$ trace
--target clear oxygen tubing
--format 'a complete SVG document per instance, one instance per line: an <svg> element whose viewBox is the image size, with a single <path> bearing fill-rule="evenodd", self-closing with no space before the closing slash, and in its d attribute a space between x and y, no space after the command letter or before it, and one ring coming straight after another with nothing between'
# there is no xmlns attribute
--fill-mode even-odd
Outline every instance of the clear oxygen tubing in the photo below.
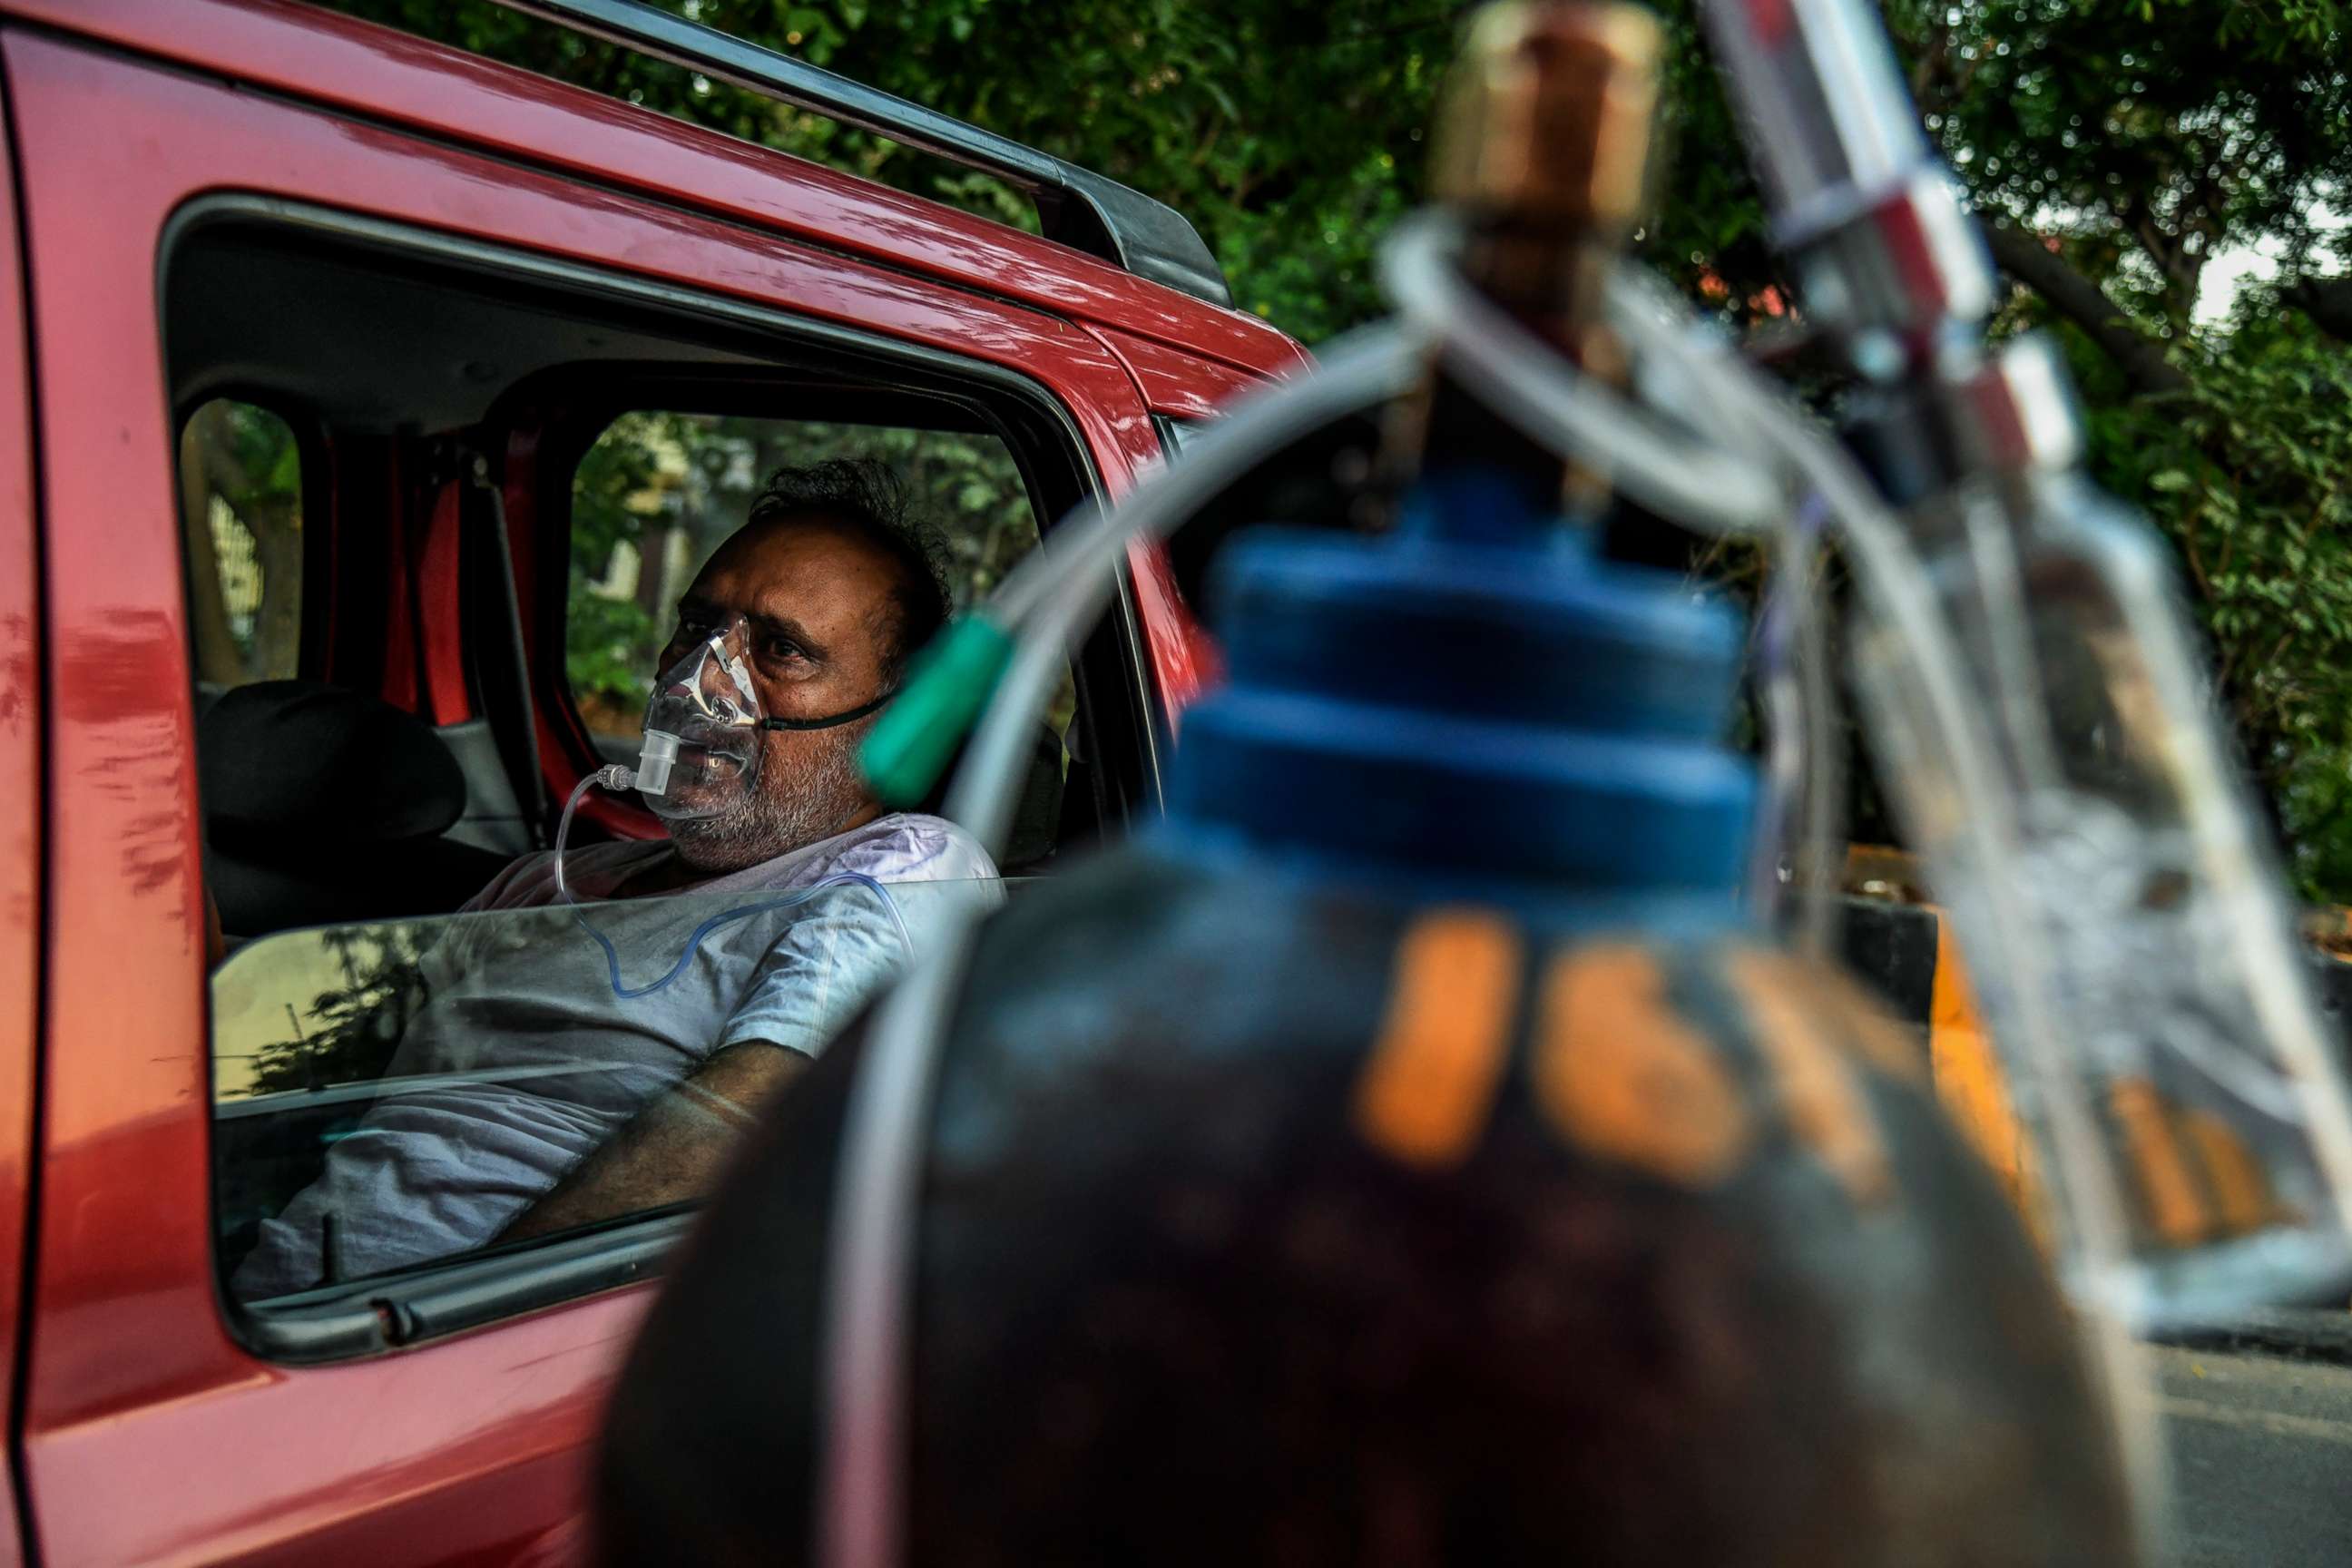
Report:
<svg viewBox="0 0 2352 1568"><path fill-rule="evenodd" d="M1366 329L1334 345L1315 374L1246 395L1188 447L1184 458L1159 472L1115 509L1072 518L1012 572L983 614L1017 637L1008 668L984 709L946 800L945 813L994 853L1003 847L1037 714L1042 714L1064 672L1067 649L1106 605L1130 542L1172 532L1253 467L1333 421L1390 401L1410 390L1426 366L1424 344L1417 334L1386 326ZM1018 616L1001 605L1027 605Z"/></svg>
<svg viewBox="0 0 2352 1568"><path fill-rule="evenodd" d="M1829 672L1829 650L1814 579L1828 509L1817 495L1808 495L1780 538L1755 632L1754 685L1767 716L1762 792L1750 868L1751 893L1758 913L1769 925L1779 926L1781 868L1785 861L1800 891L1811 890L1797 906L1796 946L1815 957L1831 954L1838 928L1832 856L1839 833L1843 784Z"/></svg>
<svg viewBox="0 0 2352 1568"><path fill-rule="evenodd" d="M1247 467L1328 421L1405 389L1427 344L1452 346L1459 333L1481 342L1465 362L1482 370L1494 359L1517 360L1516 411L1534 436L1582 458L1619 433L1608 421L1629 405L1588 381L1497 310L1446 318L1444 295L1421 285L1446 268L1442 229L1428 226L1399 234L1387 272L1413 331L1375 330L1334 354L1323 374L1255 395L1207 434L1189 457L1117 510L1087 520L1069 547L1032 563L1058 582L1023 622L1008 671L990 701L950 795L949 814L992 845L1009 823L1030 723L1049 700L1066 646L1108 599L1115 563L1130 539L1169 531ZM1734 471L1780 499L1776 516L1790 520L1784 473L1820 497L1870 599L1909 653L1987 868L2012 864L2015 839L1981 718L1966 700L1962 667L1906 531L1843 451L1694 314L1636 268L1620 268L1611 283L1611 317L1636 354L1680 368L1689 384L1708 388L1710 408L1742 450L1769 453L1770 468L1748 459ZM2085 1268L2069 1287L2129 1316L2137 1310L2120 1299L2121 1210L2083 1105L2058 1095L2050 1109L2059 1129L2054 1173L2070 1197L2071 1242ZM2029 1060L2063 1066L2046 1008L2046 983L2025 910L2002 910L2003 951L1991 956L2018 984ZM1680 463L1688 439L1666 435L1645 415L1629 462L1615 449L1599 454L1612 479ZM1806 724L1809 773L1826 778L1835 770L1834 735L1824 713ZM1713 506L1704 517L1673 514L1697 526L1741 530L1766 507ZM1832 832L1837 801L1826 789L1813 795L1808 837ZM2012 903L2005 878L1987 876L2002 903Z"/></svg>
<svg viewBox="0 0 2352 1568"><path fill-rule="evenodd" d="M1808 514L1799 516L1784 537L1781 563L1773 590L1786 609L1799 681L1787 712L1773 713L1773 722L1794 728L1803 783L1803 823L1790 860L1812 890L1797 927L1801 949L1824 961L1834 955L1843 921L1837 896L1843 870L1845 778L1824 593L1816 592L1815 573L1825 569L1817 529ZM1827 508L1815 495L1805 502L1826 521Z"/></svg>
<svg viewBox="0 0 2352 1568"><path fill-rule="evenodd" d="M1779 468L1674 426L1560 362L1556 354L1460 282L1446 263L1454 225L1417 218L1402 224L1383 249L1383 275L1406 324L1366 329L1334 345L1316 374L1242 398L1173 465L1116 509L1070 521L1013 571L982 613L1018 637L1009 667L982 717L949 797L947 812L993 851L1001 847L1017 795L1030 723L1050 700L1068 644L1100 613L1129 543L1171 532L1250 467L1328 422L1405 393L1425 369L1431 349L1450 356L1497 413L1531 437L1605 474L1615 488L1661 514L1708 534L1747 535L1790 524L1787 491Z"/></svg>
<svg viewBox="0 0 2352 1568"><path fill-rule="evenodd" d="M1854 566L1863 593L1910 657L1933 730L1943 739L1990 897L1999 906L1990 928L2001 933L2002 948L1994 957L2018 990L2026 1059L2041 1064L2053 1084L2069 1082L2048 1007L2043 955L2029 935L2036 922L2012 891L2018 881L1998 870L2013 863L2018 832L1980 710L1968 699L1963 660L1951 644L1936 593L1904 527L1849 456L1795 406L1788 395L1720 341L1688 330L1688 309L1639 270L1622 268L1611 278L1611 320L1638 352L1675 358L1712 387L1717 414L1745 426L1749 438L1769 449L1822 501ZM2126 1258L2121 1215L2086 1108L2061 1093L2050 1100L2065 1192L2086 1205L2071 1237L2094 1273ZM2069 1282L2110 1308L2129 1307L2113 1296L2116 1275Z"/></svg>
<svg viewBox="0 0 2352 1568"><path fill-rule="evenodd" d="M1789 510L1780 476L1748 452L1671 422L1582 373L1475 289L1450 262L1459 247L1461 226L1445 214L1430 211L1401 220L1378 254L1380 282L1402 321L1423 334L1486 406L1528 437L1604 476L1612 489L1651 510L1704 533L1733 536L1763 532L1786 524Z"/></svg>
<svg viewBox="0 0 2352 1568"><path fill-rule="evenodd" d="M889 915L907 959L912 963L916 950L901 910L885 883L858 872L840 871L793 893L721 911L708 918L693 930L674 966L660 979L644 986L629 987L623 983L619 956L614 943L593 925L569 889L562 866L569 829L578 803L593 786L624 791L634 786L631 772L623 764L609 764L583 778L571 794L561 816L553 847L553 873L559 898L572 911L575 921L603 950L614 994L623 1000L635 1000L665 991L688 971L704 941L718 929L752 915L798 907L829 887L860 885L875 894Z"/></svg>
<svg viewBox="0 0 2352 1568"><path fill-rule="evenodd" d="M1529 435L1589 465L1631 499L1694 531L1728 538L1771 533L1774 582L1764 619L1767 637L1782 631L1796 656L1793 678L1761 682L1774 736L1790 739L1796 781L1768 779L1768 809L1760 813L1750 889L1759 912L1769 914L1780 899L1779 867L1784 853L1809 896L1800 906L1795 945L1817 958L1831 955L1837 931L1834 856L1843 795L1823 617L1811 584L1819 552L1817 513L1790 504L1787 464L1773 461L1738 425L1703 440L1583 374L1471 288L1451 263L1460 229L1439 213L1401 222L1381 252L1381 281L1403 320L1430 337L1489 404ZM1636 358L1636 377L1669 401L1706 406L1708 383L1691 372L1690 355L1654 352ZM1803 802L1804 826L1790 847L1780 810L1793 795Z"/></svg>

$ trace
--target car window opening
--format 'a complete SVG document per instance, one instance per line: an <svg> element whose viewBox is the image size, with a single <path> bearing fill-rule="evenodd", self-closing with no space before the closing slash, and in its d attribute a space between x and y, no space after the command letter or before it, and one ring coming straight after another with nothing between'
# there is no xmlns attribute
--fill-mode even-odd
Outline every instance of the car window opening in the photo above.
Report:
<svg viewBox="0 0 2352 1568"><path fill-rule="evenodd" d="M695 1202L758 1109L789 1089L856 1009L945 922L1004 896L1000 868L936 808L890 814L863 796L851 750L863 724L794 730L795 718L854 710L891 690L916 645L1038 542L1042 503L1068 504L1051 474L1084 468L1054 437L939 393L940 372L894 388L892 368L829 352L820 366L762 363L654 321L509 292L448 268L405 267L256 226L196 229L166 272L174 393L184 408L181 482L213 952L215 1260L230 1299L291 1324L355 1291L429 1291L450 1266L580 1273L568 1241ZM794 631L747 652L759 707L788 721L759 732L761 768L703 770L714 809L665 825L632 797L612 799L572 835L569 909L556 896L533 784L515 773L518 728L554 733L549 783L641 750L648 694L688 598ZM1085 685L1075 668L1039 742L1009 868L1037 869L1102 816L1070 800ZM312 1330L280 1342L298 1356L390 1342ZM513 555L545 564L509 592L499 581L509 526ZM515 623L531 600L550 607L534 632Z"/></svg>

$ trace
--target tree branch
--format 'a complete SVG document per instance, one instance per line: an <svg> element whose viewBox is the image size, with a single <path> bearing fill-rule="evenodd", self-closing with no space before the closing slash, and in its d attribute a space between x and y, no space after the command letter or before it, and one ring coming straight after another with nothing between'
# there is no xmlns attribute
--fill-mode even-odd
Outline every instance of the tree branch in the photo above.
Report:
<svg viewBox="0 0 2352 1568"><path fill-rule="evenodd" d="M2189 391L2189 378L2167 359L2162 342L2139 328L2091 281L2037 235L1989 219L1984 226L1994 260L2011 278L2041 295L2052 307L2084 331L2120 370L2136 394L2153 396Z"/></svg>
<svg viewBox="0 0 2352 1568"><path fill-rule="evenodd" d="M2121 214L2123 224L2156 268L2166 287L2168 300L2176 298L2180 288L2179 268L2182 256L2182 237L2166 229L2158 220L2145 190L2135 190ZM2180 205L2184 212L2189 204L2185 196ZM2180 313L2184 320L2188 313L2186 308Z"/></svg>
<svg viewBox="0 0 2352 1568"><path fill-rule="evenodd" d="M1948 74L1952 35L1948 26L1939 26L1916 61L1911 75L1912 97L1924 111L1931 112L1945 107L1943 82Z"/></svg>

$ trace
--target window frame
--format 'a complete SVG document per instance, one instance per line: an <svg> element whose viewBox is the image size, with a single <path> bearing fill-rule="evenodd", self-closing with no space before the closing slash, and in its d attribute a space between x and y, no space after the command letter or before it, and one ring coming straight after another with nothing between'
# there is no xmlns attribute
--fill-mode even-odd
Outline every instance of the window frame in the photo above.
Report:
<svg viewBox="0 0 2352 1568"><path fill-rule="evenodd" d="M256 226L414 266L438 268L593 313L599 306L667 321L682 333L751 331L756 342L937 374L1002 408L1017 405L1055 431L1077 500L1110 493L1075 416L1045 384L1007 367L664 280L610 272L501 245L301 203L228 193L194 198L174 211L159 243L159 308L173 251L197 231L218 225ZM597 1226L483 1250L288 1299L278 1308L230 1297L218 1270L218 1171L206 1157L207 1251L221 1321L240 1347L272 1363L294 1365L369 1359L638 1282L654 1274L698 1205L618 1217ZM1157 807L1166 715L1152 675L1132 586L1123 572L1112 606L1080 655L1079 712L1092 738L1102 733L1091 705L1117 703L1135 742L1131 769L1116 790L1098 784L1125 823L1135 806ZM532 651L534 721L555 731L575 766L588 742L562 670L562 616L541 596L525 635ZM516 426L517 395L545 374L521 380L495 399L478 426L510 513L517 472L538 464L541 431ZM531 573L542 595L553 573L559 605L567 591L572 455L562 469L562 484L536 491L559 498L560 536L536 513L509 535L510 549L535 552ZM1005 436L1030 489L1043 539L1071 508L1039 504L1037 442ZM243 384L234 393L224 384L190 401L190 411L214 396L234 396L277 412L287 400ZM318 483L331 501L337 479L325 461L304 470L306 507ZM462 638L469 681L488 646L471 623ZM209 985L205 988L204 1037L209 1084L213 1032ZM720 379L712 366L688 369L690 381ZM330 611L316 629L331 649ZM629 378L647 367L622 364L614 374ZM772 377L797 362L760 367Z"/></svg>
<svg viewBox="0 0 2352 1568"><path fill-rule="evenodd" d="M1216 416L1196 417L1155 412L1152 417L1154 429L1166 460L1171 464L1182 458L1186 447L1216 422Z"/></svg>

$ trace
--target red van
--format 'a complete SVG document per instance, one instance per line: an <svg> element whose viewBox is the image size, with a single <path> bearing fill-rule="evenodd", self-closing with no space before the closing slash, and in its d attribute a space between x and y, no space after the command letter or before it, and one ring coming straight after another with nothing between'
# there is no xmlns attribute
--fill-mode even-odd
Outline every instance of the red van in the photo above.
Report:
<svg viewBox="0 0 2352 1568"><path fill-rule="evenodd" d="M1174 213L1096 176L622 0L546 4L670 58L986 167L1039 197L1043 239L406 36L278 0L0 0L10 181L0 188L0 1364L14 1424L0 1553L65 1566L205 1563L497 1563L575 1561L583 1461L604 1388L682 1215L667 1213L374 1280L336 1280L267 1310L234 1303L222 1282L253 1224L364 1100L333 1058L381 975L346 947L331 986L295 978L289 935L377 913L446 910L479 868L543 843L563 794L625 734L646 626L762 467L782 455L881 453L926 486L970 592L1087 497L1118 495L1230 394L1303 363L1296 344L1227 304L1210 252ZM1192 637L1163 560L1139 557L1121 604L1074 662L1025 855L1034 865L1155 804L1157 751L1194 675ZM202 742L209 706L242 684L289 679L362 694L425 726L457 765L464 797L423 837L377 830L346 800L254 802ZM655 826L631 805L599 802L595 832L644 837ZM236 952L215 976L208 904Z"/></svg>

